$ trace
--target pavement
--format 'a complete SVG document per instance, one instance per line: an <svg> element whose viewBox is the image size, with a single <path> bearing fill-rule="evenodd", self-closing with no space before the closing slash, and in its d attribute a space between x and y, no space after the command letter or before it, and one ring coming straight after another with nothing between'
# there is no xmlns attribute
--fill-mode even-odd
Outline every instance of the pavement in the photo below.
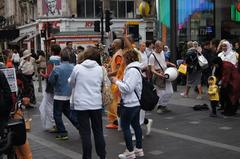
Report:
<svg viewBox="0 0 240 159"><path fill-rule="evenodd" d="M224 159L240 159L240 129L239 125L240 121L240 115L238 114L233 117L225 117L220 115L216 118L209 117L209 111L193 111L192 106L198 104L210 104L205 93L202 100L196 100L196 93L192 90L190 94L190 98L184 98L179 95L184 90L184 86L178 86L178 91L174 93L169 104L170 113L162 114L157 114L156 111L149 112L145 115L149 118L153 119L152 131L149 136L144 136L143 142L143 146L145 154L144 159ZM54 135L44 131L42 127L38 108L30 110L28 115L30 115L32 119L31 129L28 133L28 139L29 139L33 155L33 159L82 159L81 142L78 132L65 117L64 120L66 126L69 133L69 140L65 141L56 140ZM104 133L107 146L106 145L107 157L109 159L117 159L118 154L123 152L125 148L122 132L115 130L104 129ZM37 100L36 107L39 107L43 93L36 92ZM92 158L97 159L97 156L93 145ZM105 114L103 118L104 125L108 122ZM147 132L145 126L143 126L143 133ZM36 89L38 88L37 83L35 83ZM204 88L204 92L206 92L206 88Z"/></svg>

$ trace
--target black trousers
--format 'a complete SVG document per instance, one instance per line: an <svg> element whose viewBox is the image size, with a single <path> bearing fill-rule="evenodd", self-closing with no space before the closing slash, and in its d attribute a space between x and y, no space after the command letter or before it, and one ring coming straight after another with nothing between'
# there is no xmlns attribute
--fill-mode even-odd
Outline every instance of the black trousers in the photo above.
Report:
<svg viewBox="0 0 240 159"><path fill-rule="evenodd" d="M216 115L216 108L218 107L218 103L220 102L217 101L211 101L211 103L212 113Z"/></svg>
<svg viewBox="0 0 240 159"><path fill-rule="evenodd" d="M100 159L105 159L106 155L106 153L105 146L106 146L103 133L102 118L102 109L98 109L100 110L90 110L80 111L76 111L78 120L79 122L79 132L81 137L82 143L83 155L82 159L91 159L92 157L91 153L92 149L91 138L91 128L92 130L95 142L95 146L96 152Z"/></svg>

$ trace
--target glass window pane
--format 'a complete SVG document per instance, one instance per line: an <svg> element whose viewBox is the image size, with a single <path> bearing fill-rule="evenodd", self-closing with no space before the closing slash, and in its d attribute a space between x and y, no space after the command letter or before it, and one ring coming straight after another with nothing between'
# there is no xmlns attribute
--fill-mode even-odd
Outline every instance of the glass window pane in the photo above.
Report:
<svg viewBox="0 0 240 159"><path fill-rule="evenodd" d="M102 7L102 1L98 0L95 0L95 16L96 18L101 17L101 12L100 7Z"/></svg>
<svg viewBox="0 0 240 159"><path fill-rule="evenodd" d="M94 4L93 0L86 0L86 18L94 18Z"/></svg>
<svg viewBox="0 0 240 159"><path fill-rule="evenodd" d="M134 2L132 1L127 1L127 18L134 18Z"/></svg>
<svg viewBox="0 0 240 159"><path fill-rule="evenodd" d="M118 14L119 18L126 18L126 14L125 3L126 5L125 1L118 1Z"/></svg>
<svg viewBox="0 0 240 159"><path fill-rule="evenodd" d="M86 0L77 0L77 13L78 17L83 18L85 18L85 6L84 1Z"/></svg>
<svg viewBox="0 0 240 159"><path fill-rule="evenodd" d="M117 1L116 0L112 0L111 2L110 0L110 6L112 13L113 11L113 16L117 18Z"/></svg>

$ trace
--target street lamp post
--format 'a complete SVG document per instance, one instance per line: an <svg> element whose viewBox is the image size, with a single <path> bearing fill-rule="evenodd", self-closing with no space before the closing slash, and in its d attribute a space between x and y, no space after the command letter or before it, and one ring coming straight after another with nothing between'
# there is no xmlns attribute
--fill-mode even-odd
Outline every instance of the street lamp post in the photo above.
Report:
<svg viewBox="0 0 240 159"><path fill-rule="evenodd" d="M171 59L173 63L176 63L177 57L177 47L176 49L177 43L177 4L176 0L170 0L170 24L171 39L170 48L172 53L171 56L172 56ZM174 81L173 86L174 91L177 91L177 81Z"/></svg>

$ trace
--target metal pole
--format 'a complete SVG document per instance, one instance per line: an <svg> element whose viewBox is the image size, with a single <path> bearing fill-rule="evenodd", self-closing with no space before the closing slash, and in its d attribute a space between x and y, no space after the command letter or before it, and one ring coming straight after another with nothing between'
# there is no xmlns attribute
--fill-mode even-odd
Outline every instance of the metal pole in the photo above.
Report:
<svg viewBox="0 0 240 159"><path fill-rule="evenodd" d="M101 7L101 43L104 44L104 30L103 25L104 21L102 20L104 19L103 15L104 17L103 12L103 7Z"/></svg>
<svg viewBox="0 0 240 159"><path fill-rule="evenodd" d="M171 30L170 28L171 36L171 41L170 46L172 55L171 53L171 61L174 63L176 63L177 57L177 47L176 49L177 43L177 4L176 0L170 0L170 22ZM173 83L173 87L174 91L177 91L177 81L174 81Z"/></svg>

